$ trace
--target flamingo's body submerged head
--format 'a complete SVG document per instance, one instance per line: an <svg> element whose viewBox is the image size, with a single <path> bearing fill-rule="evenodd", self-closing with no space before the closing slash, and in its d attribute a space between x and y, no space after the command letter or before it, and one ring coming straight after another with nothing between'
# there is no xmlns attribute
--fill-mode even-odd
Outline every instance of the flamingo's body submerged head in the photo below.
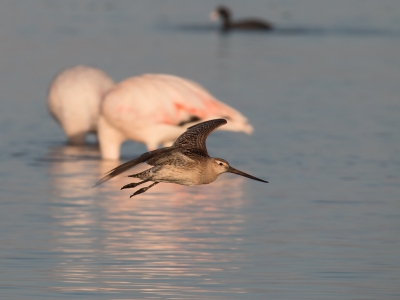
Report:
<svg viewBox="0 0 400 300"><path fill-rule="evenodd" d="M203 121L222 117L228 119L228 124L222 129L227 130L244 132L248 134L252 133L253 129L244 116L236 110L213 97L210 93L197 83L180 77L163 74L145 74L145 75L129 78L114 86L104 97L101 108L101 115L99 125L99 140L103 159L118 159L120 146L123 141L129 139L144 143L150 151L161 145L168 146L190 126Z"/></svg>

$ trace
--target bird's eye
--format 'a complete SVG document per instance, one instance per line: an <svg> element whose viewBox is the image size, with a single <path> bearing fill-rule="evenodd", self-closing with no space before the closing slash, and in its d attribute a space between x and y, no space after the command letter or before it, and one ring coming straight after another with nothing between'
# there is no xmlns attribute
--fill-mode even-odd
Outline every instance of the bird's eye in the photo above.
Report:
<svg viewBox="0 0 400 300"><path fill-rule="evenodd" d="M223 163L221 162L218 164L221 166L223 166Z"/></svg>

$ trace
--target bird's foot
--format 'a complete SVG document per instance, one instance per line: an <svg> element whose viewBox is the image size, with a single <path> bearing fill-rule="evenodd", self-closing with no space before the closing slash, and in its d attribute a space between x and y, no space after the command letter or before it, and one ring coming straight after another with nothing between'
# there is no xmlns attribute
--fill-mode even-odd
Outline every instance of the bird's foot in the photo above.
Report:
<svg viewBox="0 0 400 300"><path fill-rule="evenodd" d="M139 185L147 182L151 180L149 179L147 179L140 182L136 183L131 183L126 185L121 188L122 191L122 189L133 188Z"/></svg>
<svg viewBox="0 0 400 300"><path fill-rule="evenodd" d="M154 186L160 182L155 182L150 185L146 187L142 188L138 190L130 196L130 198L134 196L145 192L150 188Z"/></svg>
<svg viewBox="0 0 400 300"><path fill-rule="evenodd" d="M137 186L143 182L138 182L140 183L131 183L124 185L121 189L121 190L131 188L133 188Z"/></svg>
<svg viewBox="0 0 400 300"><path fill-rule="evenodd" d="M145 188L142 188L138 190L130 196L130 198L136 195L146 192L148 189L148 187L143 187Z"/></svg>

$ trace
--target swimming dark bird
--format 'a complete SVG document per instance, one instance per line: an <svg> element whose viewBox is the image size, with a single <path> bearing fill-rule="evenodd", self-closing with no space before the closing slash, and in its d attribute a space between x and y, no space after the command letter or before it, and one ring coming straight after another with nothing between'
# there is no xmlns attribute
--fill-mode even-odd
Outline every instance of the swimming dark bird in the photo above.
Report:
<svg viewBox="0 0 400 300"><path fill-rule="evenodd" d="M236 29L247 30L269 30L273 29L273 25L269 22L264 20L254 19L248 19L237 21L232 21L232 16L231 12L229 8L221 5L216 8L211 14L210 16L213 20L222 19L222 25L221 29L224 31L228 31Z"/></svg>
<svg viewBox="0 0 400 300"><path fill-rule="evenodd" d="M143 193L160 182L174 183L188 186L208 184L216 180L219 175L226 172L237 174L251 179L267 183L267 181L258 178L231 167L227 161L223 159L210 157L207 151L206 144L206 138L212 131L228 122L224 119L213 119L215 120L206 121L191 127L178 138L171 147L167 147L147 152L138 157L119 166L110 171L102 178L97 182L95 186L99 185L137 165L146 162L153 167L142 172L127 176L141 179L142 181L125 185L121 189L133 188L147 182L153 182L148 186L140 189L133 193L130 197Z"/></svg>

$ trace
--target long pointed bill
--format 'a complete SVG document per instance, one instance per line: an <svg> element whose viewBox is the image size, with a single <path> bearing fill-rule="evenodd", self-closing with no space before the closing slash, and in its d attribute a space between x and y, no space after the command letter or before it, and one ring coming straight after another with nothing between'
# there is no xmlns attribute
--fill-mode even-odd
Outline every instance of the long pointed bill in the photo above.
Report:
<svg viewBox="0 0 400 300"><path fill-rule="evenodd" d="M263 180L248 174L236 169L232 167L228 167L230 168L226 171L228 172L243 176L254 180L263 182L268 183L268 181Z"/></svg>

